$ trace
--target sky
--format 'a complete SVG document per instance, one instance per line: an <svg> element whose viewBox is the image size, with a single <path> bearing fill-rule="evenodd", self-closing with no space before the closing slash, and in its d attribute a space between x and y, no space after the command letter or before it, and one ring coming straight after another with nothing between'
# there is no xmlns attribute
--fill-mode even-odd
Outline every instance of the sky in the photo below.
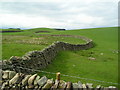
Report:
<svg viewBox="0 0 120 90"><path fill-rule="evenodd" d="M38 28L43 27L52 28L56 28L75 29L87 28L106 27L111 27L118 26L118 1L120 0L0 0L0 28Z"/></svg>

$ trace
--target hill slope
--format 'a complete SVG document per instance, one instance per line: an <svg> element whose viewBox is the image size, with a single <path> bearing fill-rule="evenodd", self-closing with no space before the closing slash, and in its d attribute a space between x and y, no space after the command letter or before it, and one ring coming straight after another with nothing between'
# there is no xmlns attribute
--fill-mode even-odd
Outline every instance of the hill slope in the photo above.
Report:
<svg viewBox="0 0 120 90"><path fill-rule="evenodd" d="M92 39L94 42L96 46L95 47L88 50L78 51L68 51L60 52L56 57L53 63L46 68L45 71L53 72L57 72L59 71L63 74L67 74L71 76L73 76L89 78L93 79L106 81L113 82L117 83L118 71L117 61L118 59L118 32L117 27L110 27L106 28L100 28L88 29L74 30L66 31L62 31L43 29L38 29L26 30L22 32L7 33L3 33L3 59L7 59L11 56L21 56L25 53L31 50L40 50L51 44L54 41L63 41L73 43L84 43L84 41L80 40L79 40L76 38L61 37L51 36L49 35L80 35L85 36ZM71 78L62 76L61 78L68 81L70 78L71 80L71 81L75 82L79 80L83 82L90 82L98 84L108 85L112 85L110 84L100 83L93 81L88 80L84 80L76 78L71 79ZM48 77L52 78L55 75L47 74ZM36 33L36 31L50 31L48 32L44 32ZM39 75L46 75L46 73L43 73ZM90 58L94 58L96 60L94 60Z"/></svg>

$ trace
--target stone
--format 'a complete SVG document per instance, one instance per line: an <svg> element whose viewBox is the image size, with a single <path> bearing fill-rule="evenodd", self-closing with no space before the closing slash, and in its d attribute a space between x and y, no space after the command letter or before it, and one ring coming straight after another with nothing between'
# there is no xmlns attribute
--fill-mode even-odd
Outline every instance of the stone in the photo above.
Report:
<svg viewBox="0 0 120 90"><path fill-rule="evenodd" d="M46 84L41 88L43 89L47 89L51 88L54 82L53 79L48 79Z"/></svg>
<svg viewBox="0 0 120 90"><path fill-rule="evenodd" d="M109 90L116 90L118 89L114 86L109 86L109 88L108 86Z"/></svg>
<svg viewBox="0 0 120 90"><path fill-rule="evenodd" d="M84 88L87 88L85 84L82 84L83 89Z"/></svg>
<svg viewBox="0 0 120 90"><path fill-rule="evenodd" d="M67 82L67 83L66 89L70 90L69 89L71 90L72 88L72 83L71 82Z"/></svg>
<svg viewBox="0 0 120 90"><path fill-rule="evenodd" d="M23 86L27 85L28 81L28 79L32 76L30 75L26 75L24 79L22 81L22 86Z"/></svg>
<svg viewBox="0 0 120 90"><path fill-rule="evenodd" d="M35 74L31 76L28 80L29 89L30 88L34 87L33 86L33 83L37 75L38 74Z"/></svg>
<svg viewBox="0 0 120 90"><path fill-rule="evenodd" d="M94 85L91 83L86 83L87 88L94 88L92 86Z"/></svg>
<svg viewBox="0 0 120 90"><path fill-rule="evenodd" d="M55 89L56 89L60 86L58 86L60 81L56 79L55 82L55 84L50 88Z"/></svg>
<svg viewBox="0 0 120 90"><path fill-rule="evenodd" d="M40 87L37 85L34 87L34 90L40 90L38 88Z"/></svg>
<svg viewBox="0 0 120 90"><path fill-rule="evenodd" d="M87 58L90 60L96 60L96 58L92 57Z"/></svg>
<svg viewBox="0 0 120 90"><path fill-rule="evenodd" d="M23 79L25 75L22 73L20 73L20 75L16 83L17 85L21 84L22 80Z"/></svg>
<svg viewBox="0 0 120 90"><path fill-rule="evenodd" d="M73 88L77 90L78 90L79 86L78 83L73 83Z"/></svg>
<svg viewBox="0 0 120 90"><path fill-rule="evenodd" d="M40 76L37 76L34 81L34 86L38 85L37 84L37 82L40 78Z"/></svg>
<svg viewBox="0 0 120 90"><path fill-rule="evenodd" d="M109 86L109 88L117 88L114 86Z"/></svg>
<svg viewBox="0 0 120 90"><path fill-rule="evenodd" d="M16 72L14 71L10 71L9 74L9 79L12 79L16 74Z"/></svg>
<svg viewBox="0 0 120 90"><path fill-rule="evenodd" d="M6 88L7 85L8 87L9 83L10 82L4 82L1 87L0 89L3 90Z"/></svg>
<svg viewBox="0 0 120 90"><path fill-rule="evenodd" d="M9 82L10 86L11 84L15 84L18 80L20 76L20 73L17 73Z"/></svg>
<svg viewBox="0 0 120 90"><path fill-rule="evenodd" d="M59 88L65 89L67 84L65 81L61 80L60 79Z"/></svg>
<svg viewBox="0 0 120 90"><path fill-rule="evenodd" d="M2 78L4 79L8 79L9 77L9 71L3 71L3 75Z"/></svg>
<svg viewBox="0 0 120 90"><path fill-rule="evenodd" d="M40 87L42 87L47 81L48 80L46 76L44 76L37 81L37 82Z"/></svg>
<svg viewBox="0 0 120 90"><path fill-rule="evenodd" d="M97 85L96 88L99 88L97 89L101 88L101 85Z"/></svg>
<svg viewBox="0 0 120 90"><path fill-rule="evenodd" d="M82 85L82 84L79 80L78 82L78 86L79 88L83 88Z"/></svg>
<svg viewBox="0 0 120 90"><path fill-rule="evenodd" d="M100 55L103 55L103 53L100 53Z"/></svg>

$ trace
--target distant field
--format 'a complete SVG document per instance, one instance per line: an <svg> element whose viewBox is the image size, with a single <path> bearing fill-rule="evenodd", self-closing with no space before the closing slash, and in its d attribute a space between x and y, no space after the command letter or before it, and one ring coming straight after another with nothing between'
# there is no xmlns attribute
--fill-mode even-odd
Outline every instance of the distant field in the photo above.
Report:
<svg viewBox="0 0 120 90"><path fill-rule="evenodd" d="M20 29L0 29L0 31L20 31Z"/></svg>
<svg viewBox="0 0 120 90"><path fill-rule="evenodd" d="M45 69L44 68L45 71L54 72L61 72L61 74L67 74L73 76L88 78L93 79L100 80L108 82L108 81L111 82L117 83L118 77L118 32L117 27L109 27L108 28L104 28L84 29L76 30L62 31L58 31L53 29L43 28L39 29L23 30L23 32L5 33L1 34L3 35L2 42L2 58L4 59L8 59L12 56L21 56L25 54L27 52L33 50L40 50L48 46L55 41L62 41L71 43L76 44L84 43L86 42L82 40L77 38L67 37L54 37L49 35L78 35L87 37L93 40L95 44L95 47L88 50L78 51L65 51L58 53L58 54L54 60L53 59L54 62ZM105 86L109 85L113 85L112 84L100 83L94 81L78 79L79 78L72 78L61 76L62 79L66 81L70 81L74 82L79 81L86 83L84 82L91 82L96 84L101 84ZM55 75L48 74L44 73L38 73L41 75L46 75L51 78L55 77ZM34 33L37 31L50 31L48 32ZM89 60L90 57L95 58L95 60Z"/></svg>

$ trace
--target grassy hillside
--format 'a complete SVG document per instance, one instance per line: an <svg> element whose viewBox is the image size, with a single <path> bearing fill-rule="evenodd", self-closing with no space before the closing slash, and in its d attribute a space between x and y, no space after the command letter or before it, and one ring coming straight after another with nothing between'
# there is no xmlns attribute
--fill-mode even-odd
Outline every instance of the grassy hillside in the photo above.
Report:
<svg viewBox="0 0 120 90"><path fill-rule="evenodd" d="M61 37L49 36L52 35L76 35L85 36L92 39L94 41L95 45L95 47L88 50L78 51L69 51L59 52L55 59L53 60L54 62L45 69L44 68L45 71L54 72L61 72L61 74L67 74L71 76L75 76L84 78L88 78L92 79L105 81L108 82L112 82L117 83L118 71L118 32L117 27L109 27L107 28L103 28L85 29L75 30L63 31L59 31L52 29L44 28L38 29L40 28L35 29L25 30L22 32L7 33L3 33L3 39L2 37L3 42L2 46L3 50L2 49L3 55L3 59L7 59L12 56L21 56L25 54L27 52L33 50L40 50L50 45L52 42L57 41L63 41L75 44L78 43L76 44L84 43L84 41L80 39L76 38L66 37ZM87 82L91 82L97 84L101 84L105 86L109 85L113 85L114 84L106 83L99 83L96 81L85 80L76 78L61 76L62 79L68 81L77 82L75 81ZM54 75L44 73L40 73L40 75L46 75L51 78L56 76ZM35 33L38 31L49 31L47 32L43 32ZM94 58L96 60L90 60L90 58Z"/></svg>
<svg viewBox="0 0 120 90"><path fill-rule="evenodd" d="M0 31L20 31L20 29L15 28L17 29L12 28L14 29L10 28L12 29L0 29ZM21 31L22 31L22 30L21 29Z"/></svg>

